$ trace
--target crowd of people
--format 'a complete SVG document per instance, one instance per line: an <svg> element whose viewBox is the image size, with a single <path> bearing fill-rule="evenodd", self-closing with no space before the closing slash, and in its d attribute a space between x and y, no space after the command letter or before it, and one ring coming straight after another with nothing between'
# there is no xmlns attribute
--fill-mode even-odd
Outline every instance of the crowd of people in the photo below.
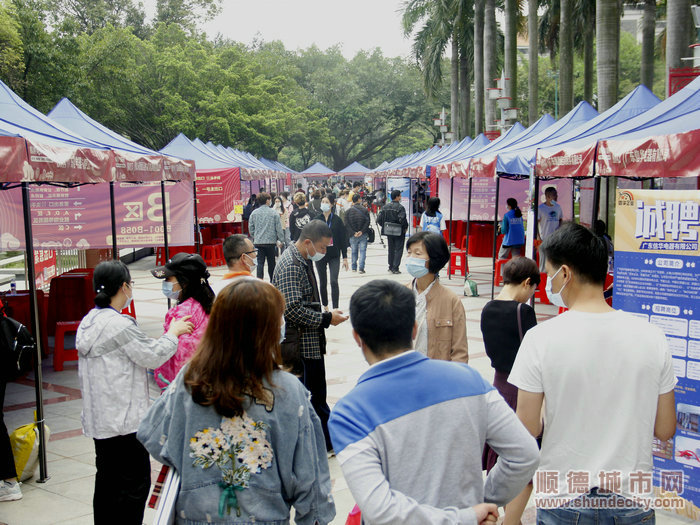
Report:
<svg viewBox="0 0 700 525"><path fill-rule="evenodd" d="M540 224L540 261L547 276L547 295L568 311L540 325L529 302L539 284L541 267L523 254L522 213L512 198L503 219L504 286L497 297L484 306L480 321L486 353L496 373L491 385L469 364L466 315L461 299L440 282L439 274L450 259L439 198L427 197L420 230L405 240L408 223L400 192L392 191L376 220L389 243L389 272L396 274L405 248L407 284L381 278L363 284L351 295L349 315L339 309L339 266L364 274L369 216L361 185L348 190L339 186L277 196L261 191L248 215L249 233L229 236L222 247L229 272L213 281L200 255L180 253L151 273L162 282L163 295L174 302L158 339L149 338L131 317L119 314L134 298L129 268L120 261L101 262L94 271L95 308L83 319L77 333L83 433L94 440L97 472L93 505L95 523L141 523L150 485L150 456L178 472L180 487L175 509L176 523L288 523L292 506L296 524L327 524L335 517L328 461L334 454L366 524L494 524L503 506L506 525L517 525L534 489L538 494L538 523L653 523L654 511L633 503L640 495L630 480L634 472L652 472L652 439L669 440L675 432L674 373L667 341L657 326L608 306L603 289L609 265L609 248L603 236L574 223L562 223L555 193L549 192ZM351 320L353 341L370 367L332 410L328 407L325 362L326 330ZM8 464L0 471L0 499L17 499L16 472ZM147 369L152 369L163 394L150 406ZM581 473L575 490L571 489L571 472ZM616 473L619 483L608 485L606 473ZM263 281L265 262L270 282Z"/></svg>

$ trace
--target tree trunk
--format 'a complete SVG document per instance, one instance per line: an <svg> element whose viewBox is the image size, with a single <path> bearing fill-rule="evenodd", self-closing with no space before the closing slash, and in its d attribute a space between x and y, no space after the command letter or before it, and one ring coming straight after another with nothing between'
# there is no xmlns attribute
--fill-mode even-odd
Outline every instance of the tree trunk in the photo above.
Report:
<svg viewBox="0 0 700 525"><path fill-rule="evenodd" d="M595 61L594 42L594 30L593 21L585 26L584 47L584 100L591 104L593 103L593 89Z"/></svg>
<svg viewBox="0 0 700 525"><path fill-rule="evenodd" d="M642 31L642 46L641 59L640 76L641 84L645 85L649 90L653 90L654 62L656 8L656 0L645 0Z"/></svg>
<svg viewBox="0 0 700 525"><path fill-rule="evenodd" d="M496 73L496 47L497 33L495 13L495 0L486 0L485 4L484 15L484 84L485 91L491 87L495 87L494 80ZM486 96L485 101L485 106L486 130L493 126L495 120L494 105Z"/></svg>
<svg viewBox="0 0 700 525"><path fill-rule="evenodd" d="M459 140L459 55L459 47L455 29L452 35L451 54L451 73L450 78L451 98L450 121L450 127L453 134L453 140Z"/></svg>
<svg viewBox="0 0 700 525"><path fill-rule="evenodd" d="M597 73L598 97L598 111L602 113L615 104L618 100L619 50L619 17L618 0L597 0L596 11Z"/></svg>
<svg viewBox="0 0 700 525"><path fill-rule="evenodd" d="M474 0L474 45L473 43L474 67L475 109L474 107L475 121L474 132L475 136L483 132L484 118L484 43L483 39L484 35L484 0Z"/></svg>
<svg viewBox="0 0 700 525"><path fill-rule="evenodd" d="M528 21L529 51L529 76L528 91L529 101L528 105L529 121L529 125L534 124L539 117L538 96L538 59L539 55L538 50L539 46L538 41L538 17L537 13L538 3L536 0L529 0Z"/></svg>
<svg viewBox="0 0 700 525"><path fill-rule="evenodd" d="M517 4L517 0L505 0L504 8L505 12L505 30L504 55L505 77L511 79L506 84L507 89L505 95L511 98L511 107L517 107L517 12L518 8Z"/></svg>
<svg viewBox="0 0 700 525"><path fill-rule="evenodd" d="M463 49L460 53L459 64L460 108L460 138L464 138L470 135L470 95L469 64L467 58L466 53Z"/></svg>
<svg viewBox="0 0 700 525"><path fill-rule="evenodd" d="M667 0L667 7L666 46L666 65L667 87L666 94L669 95L668 74L670 69L674 68L678 68L682 66L681 57L685 56L688 50L686 49L688 37L687 32L687 17L690 12L690 4L689 0Z"/></svg>
<svg viewBox="0 0 700 525"><path fill-rule="evenodd" d="M560 87L559 108L559 116L561 117L567 114L573 108L573 35L572 28L573 0L560 0L559 54Z"/></svg>

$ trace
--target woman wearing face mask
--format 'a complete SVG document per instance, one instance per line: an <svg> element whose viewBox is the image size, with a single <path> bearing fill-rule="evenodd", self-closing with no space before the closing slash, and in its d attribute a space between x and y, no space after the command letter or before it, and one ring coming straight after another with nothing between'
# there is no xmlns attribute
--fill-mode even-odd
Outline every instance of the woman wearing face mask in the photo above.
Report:
<svg viewBox="0 0 700 525"><path fill-rule="evenodd" d="M466 318L464 308L458 296L440 284L438 274L449 260L450 256L447 244L442 235L425 231L411 235L407 242L407 253L406 270L414 279L410 285L416 296L416 319L418 329L413 348L431 358L452 361L468 362L468 348L466 332Z"/></svg>
<svg viewBox="0 0 700 525"><path fill-rule="evenodd" d="M335 212L335 198L332 194L328 194L321 200L321 214L316 218L324 221L331 229L333 235L324 257L316 263L319 279L319 285L322 303L326 311L329 311L327 287L327 269L330 270L331 297L333 310L339 308L339 282L340 258L342 254L344 271L348 271L347 249L349 244L346 228L342 220Z"/></svg>
<svg viewBox="0 0 700 525"><path fill-rule="evenodd" d="M159 279L164 279L162 287L164 295L169 299L177 301L176 305L167 312L163 329L167 331L173 319L188 315L194 327L193 331L179 340L177 352L167 362L154 370L154 376L156 381L161 388L166 387L175 377L181 368L193 354L206 328L209 316L215 295L208 282L209 273L201 256L195 254L177 253L166 265L152 269L152 274Z"/></svg>
<svg viewBox="0 0 700 525"><path fill-rule="evenodd" d="M525 257L517 257L507 262L503 269L504 287L496 298L484 306L481 317L481 328L486 352L495 371L493 384L510 407L515 411L517 407L518 388L508 383L508 378L525 332L537 325L535 311L527 303L533 295L540 281L539 268L533 260ZM519 495L506 506L503 525L518 525L530 497L532 486L528 485ZM486 446L484 452L484 468L489 472L496 463L498 456L490 447Z"/></svg>
<svg viewBox="0 0 700 525"><path fill-rule="evenodd" d="M269 284L251 277L236 279L219 293L213 306L210 322L198 350L164 395L158 398L139 427L138 438L155 459L176 469L181 479L181 488L177 498L175 513L179 523L289 523L291 506L295 507L295 523L328 524L335 515L324 437L320 422L309 399L309 393L296 377L280 369L280 341L285 301L281 293Z"/></svg>
<svg viewBox="0 0 700 525"><path fill-rule="evenodd" d="M96 292L95 307L82 320L77 331L76 342L79 358L78 371L83 402L82 423L84 435L94 439L97 470L93 502L95 523L112 523L117 511L120 523L141 525L146 501L149 492L151 467L147 452L136 438L136 431L150 404L146 369L160 366L176 352L179 337L191 332L193 328L188 315L172 321L166 333L158 339L151 339L139 328L134 319L120 313L133 299L133 285L128 268L121 261L107 261L99 264L94 272L93 285Z"/></svg>

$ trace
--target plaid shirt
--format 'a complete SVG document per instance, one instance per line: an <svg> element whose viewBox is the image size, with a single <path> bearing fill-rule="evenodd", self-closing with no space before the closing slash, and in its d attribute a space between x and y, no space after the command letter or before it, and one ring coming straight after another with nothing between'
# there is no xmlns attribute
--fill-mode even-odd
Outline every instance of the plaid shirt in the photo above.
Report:
<svg viewBox="0 0 700 525"><path fill-rule="evenodd" d="M273 274L272 284L281 292L285 299L285 322L296 327L301 330L301 357L309 359L321 359L325 351L325 334L322 325L322 313L304 305L314 302L315 296L318 302L318 290L315 294L307 273L308 263L301 255L296 246L292 244L284 252L278 261Z"/></svg>

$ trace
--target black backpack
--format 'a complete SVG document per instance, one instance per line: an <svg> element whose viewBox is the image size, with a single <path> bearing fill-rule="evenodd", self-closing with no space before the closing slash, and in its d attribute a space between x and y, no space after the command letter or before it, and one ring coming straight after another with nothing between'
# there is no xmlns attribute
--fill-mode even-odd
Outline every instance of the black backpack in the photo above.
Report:
<svg viewBox="0 0 700 525"><path fill-rule="evenodd" d="M2 366L2 376L5 381L13 381L27 373L32 369L33 361L36 351L36 344L32 335L26 327L21 323L10 317L7 317L3 312L0 316L0 350Z"/></svg>

